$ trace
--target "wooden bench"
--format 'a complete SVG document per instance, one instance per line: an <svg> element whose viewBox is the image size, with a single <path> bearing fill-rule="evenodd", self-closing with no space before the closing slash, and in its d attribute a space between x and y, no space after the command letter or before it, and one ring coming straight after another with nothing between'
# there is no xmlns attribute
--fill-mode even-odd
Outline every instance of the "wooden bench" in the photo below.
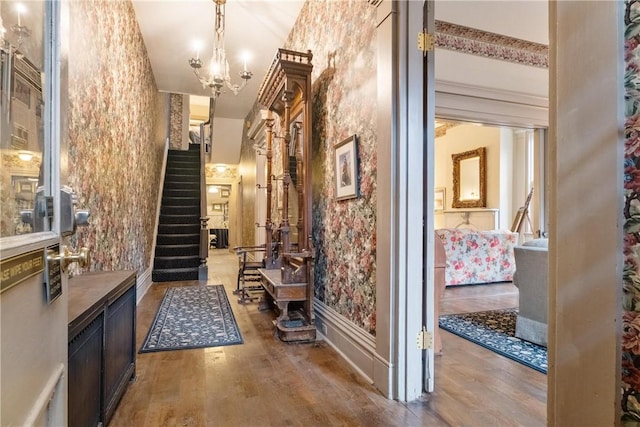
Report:
<svg viewBox="0 0 640 427"><path fill-rule="evenodd" d="M297 283L282 283L282 274L280 269L259 269L262 279L262 284L269 297L277 307L279 312L278 316L274 323L279 338L284 341L310 341L315 340L316 333L315 326L310 319L306 318L302 310L290 310L289 304L292 302L305 302L309 299L308 292L308 284L303 282Z"/></svg>

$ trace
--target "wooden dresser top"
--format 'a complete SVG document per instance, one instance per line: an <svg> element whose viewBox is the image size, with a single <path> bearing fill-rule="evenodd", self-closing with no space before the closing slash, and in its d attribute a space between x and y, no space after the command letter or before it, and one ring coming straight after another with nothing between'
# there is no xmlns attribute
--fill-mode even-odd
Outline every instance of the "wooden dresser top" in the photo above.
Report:
<svg viewBox="0 0 640 427"><path fill-rule="evenodd" d="M79 318L91 315L94 311L98 310L104 305L105 301L110 302L114 300L132 286L136 286L136 270L121 270L119 271L97 272L86 273L69 279L69 290L68 321L70 326L80 320Z"/></svg>

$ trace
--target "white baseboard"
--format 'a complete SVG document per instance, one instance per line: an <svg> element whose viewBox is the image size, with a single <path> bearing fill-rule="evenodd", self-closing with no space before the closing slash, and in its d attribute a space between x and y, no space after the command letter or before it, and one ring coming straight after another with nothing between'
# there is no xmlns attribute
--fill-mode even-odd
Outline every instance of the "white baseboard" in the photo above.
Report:
<svg viewBox="0 0 640 427"><path fill-rule="evenodd" d="M150 253L149 266L144 272L138 275L136 288L137 296L137 304L139 303L150 287L152 283L152 273L154 261L158 230L160 212L162 200L164 181L168 156L169 142L169 138L165 138L165 143L163 159L160 174L158 190L158 196L155 215L155 224L152 241L152 245Z"/></svg>
<svg viewBox="0 0 640 427"><path fill-rule="evenodd" d="M152 273L153 267L151 266L141 274L137 276L136 291L136 295L137 299L136 304L138 304L144 296L152 284Z"/></svg>
<svg viewBox="0 0 640 427"><path fill-rule="evenodd" d="M315 298L314 305L316 320L316 324L318 331L328 344L333 348L357 371L368 381L374 385L374 381L377 361L375 337L347 320L333 309Z"/></svg>

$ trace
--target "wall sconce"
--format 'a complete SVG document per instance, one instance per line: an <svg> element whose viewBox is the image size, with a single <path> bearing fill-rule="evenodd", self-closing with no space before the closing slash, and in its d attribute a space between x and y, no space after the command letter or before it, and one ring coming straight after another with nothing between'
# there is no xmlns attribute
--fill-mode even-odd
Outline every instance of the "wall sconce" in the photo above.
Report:
<svg viewBox="0 0 640 427"><path fill-rule="evenodd" d="M214 186L209 186L208 191L210 193L211 193L215 194L219 192L219 191L218 187Z"/></svg>

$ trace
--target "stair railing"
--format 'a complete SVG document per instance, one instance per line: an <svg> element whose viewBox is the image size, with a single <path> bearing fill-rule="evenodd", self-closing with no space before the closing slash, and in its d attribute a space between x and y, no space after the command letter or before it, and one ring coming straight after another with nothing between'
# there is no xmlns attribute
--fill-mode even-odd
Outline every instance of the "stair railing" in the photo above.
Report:
<svg viewBox="0 0 640 427"><path fill-rule="evenodd" d="M212 132L209 133L209 139L205 134L205 125L209 124L209 129L212 129L214 101L210 99L210 108L209 121L200 125L200 202L200 253L199 280L208 280L208 270L207 261L209 244L207 206L206 170L207 150L207 139L211 145Z"/></svg>

